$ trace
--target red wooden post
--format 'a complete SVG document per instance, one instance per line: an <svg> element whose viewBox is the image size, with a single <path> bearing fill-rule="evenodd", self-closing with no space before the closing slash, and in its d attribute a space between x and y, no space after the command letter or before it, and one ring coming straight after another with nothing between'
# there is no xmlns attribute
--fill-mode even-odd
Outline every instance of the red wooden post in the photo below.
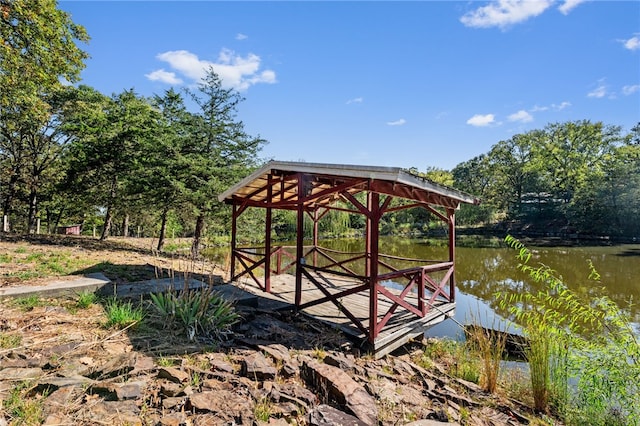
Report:
<svg viewBox="0 0 640 426"><path fill-rule="evenodd" d="M272 194L271 177L270 173L267 177L267 203L265 223L265 259L264 274L265 292L270 293L271 287L270 288L271 264L271 236L272 214L272 210L271 206L272 200Z"/></svg>
<svg viewBox="0 0 640 426"><path fill-rule="evenodd" d="M419 278L418 293L418 309L422 312L422 316L426 315L426 307L424 303L425 281L425 277L426 273L424 267L420 269L419 276L421 277Z"/></svg>
<svg viewBox="0 0 640 426"><path fill-rule="evenodd" d="M447 209L447 213L449 229L449 261L453 263L451 267L452 271L451 275L449 279L450 293L450 302L455 302L455 211L452 209Z"/></svg>
<svg viewBox="0 0 640 426"><path fill-rule="evenodd" d="M378 293L377 289L378 279L378 266L379 246L378 242L379 234L379 221L380 217L379 194L374 192L368 192L368 208L369 212L367 232L368 250L369 257L368 276L370 281L369 310L369 342L374 343L375 339L379 333L377 317L378 317Z"/></svg>
<svg viewBox="0 0 640 426"><path fill-rule="evenodd" d="M235 270L236 256L235 252L236 248L237 219L237 205L234 200L232 207L232 221L231 244L231 253L230 258L231 262L230 269L230 275L232 282L235 277Z"/></svg>
<svg viewBox="0 0 640 426"><path fill-rule="evenodd" d="M299 173L298 178L297 192L298 190L297 217L297 230L296 263L295 304L298 308L301 304L302 278L303 251L304 237L304 200L305 196L304 189L304 175L300 174Z"/></svg>
<svg viewBox="0 0 640 426"><path fill-rule="evenodd" d="M314 267L318 266L317 248L318 246L318 226L319 218L318 209L314 209L313 222L313 265Z"/></svg>

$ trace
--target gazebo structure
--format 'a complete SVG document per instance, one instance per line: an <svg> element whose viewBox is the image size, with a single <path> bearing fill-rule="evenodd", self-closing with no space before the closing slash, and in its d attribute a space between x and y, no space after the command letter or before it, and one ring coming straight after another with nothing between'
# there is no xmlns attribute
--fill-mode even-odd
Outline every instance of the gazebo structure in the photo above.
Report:
<svg viewBox="0 0 640 426"><path fill-rule="evenodd" d="M420 177L400 168L271 161L220 195L218 200L232 205L231 282L240 280L270 295L278 295L297 309L336 324L346 332L358 338L377 356L382 356L424 332L430 327L453 315L455 308L455 213L461 203L478 204L479 200L470 195ZM384 255L379 249L380 219L386 213L409 208L423 208L446 225L448 232L448 257L440 260L423 260ZM366 222L363 253L345 253L321 247L318 224L331 209L363 215ZM239 247L237 243L238 219L249 207L265 209L265 247ZM297 219L297 238L295 247L275 246L272 241L272 213L274 208L295 211ZM309 216L313 228L310 244L304 245L304 217Z"/></svg>

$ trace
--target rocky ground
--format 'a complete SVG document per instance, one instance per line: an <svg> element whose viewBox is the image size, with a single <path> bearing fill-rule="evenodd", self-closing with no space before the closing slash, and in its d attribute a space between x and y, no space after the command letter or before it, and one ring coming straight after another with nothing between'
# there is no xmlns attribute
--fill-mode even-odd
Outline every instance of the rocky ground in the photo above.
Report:
<svg viewBox="0 0 640 426"><path fill-rule="evenodd" d="M228 334L191 341L179 330L169 329L149 308L143 321L123 330L106 327L104 304L97 302L86 308L80 308L75 300L50 299L29 304L8 300L0 301L0 424L95 425L256 425L276 424L321 425L427 425L445 422L473 425L512 425L538 422L525 406L507 397L483 392L477 385L450 376L445 366L425 355L430 341L415 342L380 360L361 353L338 332L294 312L276 312L265 307L236 307L242 318ZM144 251L127 251L118 262L131 261L150 273L164 267L152 262L176 262ZM104 252L70 245L81 257L86 250L100 264L114 264ZM4 245L4 253L16 253L16 247ZM5 241L1 244L34 244ZM142 300L145 310L150 302ZM83 268L92 269L89 261Z"/></svg>

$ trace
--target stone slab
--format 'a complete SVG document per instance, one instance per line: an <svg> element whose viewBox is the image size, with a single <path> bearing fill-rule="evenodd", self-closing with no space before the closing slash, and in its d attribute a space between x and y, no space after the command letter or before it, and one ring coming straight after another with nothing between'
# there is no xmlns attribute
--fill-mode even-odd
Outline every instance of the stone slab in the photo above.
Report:
<svg viewBox="0 0 640 426"><path fill-rule="evenodd" d="M10 297L15 298L27 297L34 294L43 297L53 297L74 296L84 292L96 292L110 285L111 281L102 273L91 273L72 280L60 280L50 282L44 285L34 286L30 286L0 287L0 298Z"/></svg>
<svg viewBox="0 0 640 426"><path fill-rule="evenodd" d="M240 288L235 285L231 284L226 284L222 285L217 285L213 287L214 291L218 292L224 299L233 303L237 305L246 306L257 307L258 303L258 297L254 294Z"/></svg>
<svg viewBox="0 0 640 426"><path fill-rule="evenodd" d="M134 282L115 285L116 284L110 284L101 288L99 294L105 296L115 296L118 298L137 298L146 296L152 293L156 293L163 292L172 288L179 292L186 288L185 281L190 289L197 289L209 286L201 281L189 278L179 277L174 278L155 279L144 281Z"/></svg>

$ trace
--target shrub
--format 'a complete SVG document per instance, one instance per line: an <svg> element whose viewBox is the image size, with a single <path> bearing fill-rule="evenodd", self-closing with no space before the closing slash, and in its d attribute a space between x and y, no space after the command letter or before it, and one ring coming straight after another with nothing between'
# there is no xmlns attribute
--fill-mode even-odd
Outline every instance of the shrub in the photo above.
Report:
<svg viewBox="0 0 640 426"><path fill-rule="evenodd" d="M235 311L233 304L227 301L210 287L198 289L188 289L178 293L175 289L170 289L164 292L151 294L152 303L156 310L168 325L177 325L185 331L189 340L193 340L199 335L203 335L220 337L220 333L224 332L239 320L239 316Z"/></svg>

